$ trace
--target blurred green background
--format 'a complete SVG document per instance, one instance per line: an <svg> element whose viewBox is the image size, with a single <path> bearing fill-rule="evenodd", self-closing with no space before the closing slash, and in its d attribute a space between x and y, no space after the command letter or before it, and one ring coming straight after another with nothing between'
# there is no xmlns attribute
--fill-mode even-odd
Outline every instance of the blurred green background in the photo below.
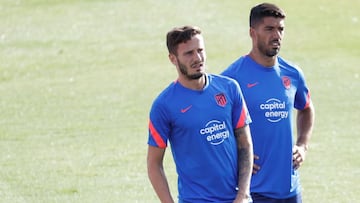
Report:
<svg viewBox="0 0 360 203"><path fill-rule="evenodd" d="M249 9L261 1L223 1L187 0L181 1L149 0L0 0L0 202L83 202L159 202L147 178L146 165L148 112L154 98L171 82L176 79L176 70L168 60L165 39L166 32L176 26L189 24L201 27L205 38L209 73L219 73L238 57L249 52L252 43L248 34L248 21ZM360 165L359 134L360 82L359 76L360 48L360 1L310 0L298 1L272 0L287 12L285 37L281 53L283 57L297 64L304 70L316 109L316 125L306 161L300 170L302 181L304 203L355 202L359 199ZM173 196L177 195L175 167L168 149L165 166Z"/></svg>

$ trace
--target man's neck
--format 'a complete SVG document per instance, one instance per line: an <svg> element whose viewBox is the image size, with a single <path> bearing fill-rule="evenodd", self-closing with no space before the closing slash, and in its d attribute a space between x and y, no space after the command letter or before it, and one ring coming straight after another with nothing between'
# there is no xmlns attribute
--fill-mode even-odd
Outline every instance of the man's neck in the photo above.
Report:
<svg viewBox="0 0 360 203"><path fill-rule="evenodd" d="M202 90L205 86L207 82L207 74L204 74L203 76L198 79L189 79L184 77L180 77L178 78L178 82L185 87L189 89L196 90Z"/></svg>
<svg viewBox="0 0 360 203"><path fill-rule="evenodd" d="M249 54L250 57L259 64L265 67L273 67L276 63L277 55L276 55L272 57L267 56L260 53L256 51L252 50Z"/></svg>

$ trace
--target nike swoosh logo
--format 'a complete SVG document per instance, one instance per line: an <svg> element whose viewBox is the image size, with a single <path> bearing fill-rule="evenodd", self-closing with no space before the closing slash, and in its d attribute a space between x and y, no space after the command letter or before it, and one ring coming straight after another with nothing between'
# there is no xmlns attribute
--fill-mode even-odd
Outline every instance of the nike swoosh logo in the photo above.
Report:
<svg viewBox="0 0 360 203"><path fill-rule="evenodd" d="M259 82L254 82L256 83L249 83L247 84L247 88L251 88L259 84Z"/></svg>
<svg viewBox="0 0 360 203"><path fill-rule="evenodd" d="M192 106L192 105L189 106L183 109L181 109L181 113L185 113L186 112L193 107Z"/></svg>

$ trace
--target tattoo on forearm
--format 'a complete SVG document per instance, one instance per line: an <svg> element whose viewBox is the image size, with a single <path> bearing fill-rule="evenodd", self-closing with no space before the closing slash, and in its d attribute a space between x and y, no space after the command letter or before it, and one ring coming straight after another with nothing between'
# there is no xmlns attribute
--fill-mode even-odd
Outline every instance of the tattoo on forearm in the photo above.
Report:
<svg viewBox="0 0 360 203"><path fill-rule="evenodd" d="M247 148L240 148L238 152L239 173L239 186L247 186L249 180L251 175L252 165L252 161L250 157L251 157L251 153L249 149Z"/></svg>

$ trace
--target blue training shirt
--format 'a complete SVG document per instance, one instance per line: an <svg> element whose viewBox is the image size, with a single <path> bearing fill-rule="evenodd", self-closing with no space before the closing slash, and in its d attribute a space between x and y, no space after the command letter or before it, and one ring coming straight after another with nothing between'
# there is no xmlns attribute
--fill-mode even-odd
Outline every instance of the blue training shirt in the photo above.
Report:
<svg viewBox="0 0 360 203"><path fill-rule="evenodd" d="M176 81L168 86L155 100L150 110L149 133L148 144L152 146L163 148L167 147L167 142L169 141L178 176L178 184L179 198L180 202L204 202L208 201L219 202L231 202L235 199L237 192L238 176L237 145L233 130L242 127L251 122L246 106L243 100L239 85L232 79L223 76L207 74L207 82L203 90L196 91L186 88Z"/></svg>
<svg viewBox="0 0 360 203"><path fill-rule="evenodd" d="M250 128L253 141L254 153L261 158L253 162L261 167L260 171L252 176L250 191L261 194L268 197L281 199L291 197L300 192L300 188L298 172L293 169L292 161L293 133L293 109L304 109L308 107L310 100L309 91L305 83L304 77L300 69L282 59L281 57L277 57L277 63L272 67L264 67L254 61L249 55L241 57L228 67L222 74L235 79L240 84L252 121Z"/></svg>

